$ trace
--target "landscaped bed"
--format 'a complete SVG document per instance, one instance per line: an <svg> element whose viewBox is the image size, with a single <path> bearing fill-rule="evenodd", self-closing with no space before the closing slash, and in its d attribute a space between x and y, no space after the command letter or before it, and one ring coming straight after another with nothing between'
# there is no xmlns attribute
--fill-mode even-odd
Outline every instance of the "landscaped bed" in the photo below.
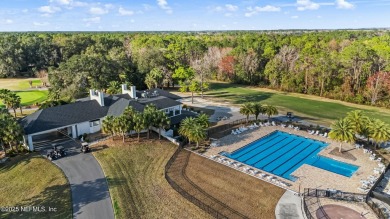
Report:
<svg viewBox="0 0 390 219"><path fill-rule="evenodd" d="M167 162L174 152L177 146L163 140L162 141L154 140L137 143L136 140L124 144L120 141L115 141L109 140L92 147L97 151L93 153L101 164L108 180L111 198L112 197L115 214L117 218L210 218L209 215L182 197L169 185L164 176L164 169Z"/></svg>
<svg viewBox="0 0 390 219"><path fill-rule="evenodd" d="M12 159L4 164L0 164L0 206L3 208L0 212L0 218L58 218L60 219L72 217L72 213L70 187L66 178L60 169L49 161L36 154L31 154L27 155L20 155ZM4 207L12 207L14 208L3 209ZM26 206L26 210L21 208Z"/></svg>

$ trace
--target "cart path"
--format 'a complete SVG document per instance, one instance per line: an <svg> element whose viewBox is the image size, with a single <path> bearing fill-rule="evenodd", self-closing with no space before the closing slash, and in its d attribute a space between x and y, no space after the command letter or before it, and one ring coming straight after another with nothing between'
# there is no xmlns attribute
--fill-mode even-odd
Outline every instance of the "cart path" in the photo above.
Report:
<svg viewBox="0 0 390 219"><path fill-rule="evenodd" d="M79 148L76 149L71 143L67 143L67 145L63 145L67 148L68 156L52 161L63 170L69 181L71 188L72 197L73 217L77 219L114 219L114 213L108 187L106 179L100 165L91 153L84 154L79 152Z"/></svg>

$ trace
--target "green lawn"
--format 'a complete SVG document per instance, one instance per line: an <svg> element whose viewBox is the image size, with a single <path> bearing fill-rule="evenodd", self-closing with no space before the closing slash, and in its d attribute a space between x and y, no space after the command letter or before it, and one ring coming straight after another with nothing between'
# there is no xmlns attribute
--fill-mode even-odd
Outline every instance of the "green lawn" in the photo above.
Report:
<svg viewBox="0 0 390 219"><path fill-rule="evenodd" d="M167 162L174 152L177 147L169 142L156 140L150 141L142 140L145 141L140 143L134 142L127 142L123 145L120 141L114 141L110 140L101 143L93 148L99 150L93 153L101 165L108 180L110 195L112 199L115 213L116 219L139 218L210 218L209 215L182 197L169 185L164 176L164 168Z"/></svg>
<svg viewBox="0 0 390 219"><path fill-rule="evenodd" d="M0 218L40 218L57 218L61 219L72 218L72 211L70 187L66 178L60 169L49 161L36 154L17 156L5 164L0 164L0 207L11 206L18 207L20 212L10 212L0 211ZM26 206L44 207L47 212L38 212L28 211L24 212L19 209L23 206L28 207ZM57 209L54 211L48 212L49 207Z"/></svg>
<svg viewBox="0 0 390 219"><path fill-rule="evenodd" d="M0 88L7 89L15 91L21 90L25 90L30 88L28 81L32 80L33 82L33 87L41 85L41 81L40 79L32 78L11 78L7 79L0 79Z"/></svg>
<svg viewBox="0 0 390 219"><path fill-rule="evenodd" d="M22 105L25 106L32 105L38 102L40 103L46 100L48 95L48 91L46 90L30 90L28 91L16 91L17 95L18 95L21 97L22 101ZM0 106L4 106L3 105L0 100Z"/></svg>
<svg viewBox="0 0 390 219"><path fill-rule="evenodd" d="M277 106L282 113L289 111L306 118L305 119L322 124L329 125L332 121L345 116L347 112L354 110L361 109L369 116L374 118L378 118L390 124L390 110L381 108L366 106L361 106L354 104L345 103L338 101L320 100L321 98L307 95L291 94L262 89L258 89L240 85L221 83L212 83L210 92L205 93L209 96L221 100L226 100L236 104L242 104L247 102L258 101L264 104L271 104Z"/></svg>

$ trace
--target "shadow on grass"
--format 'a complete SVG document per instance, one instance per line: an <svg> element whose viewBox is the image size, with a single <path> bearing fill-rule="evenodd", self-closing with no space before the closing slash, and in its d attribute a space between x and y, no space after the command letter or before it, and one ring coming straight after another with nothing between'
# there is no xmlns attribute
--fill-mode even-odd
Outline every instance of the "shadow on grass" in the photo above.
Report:
<svg viewBox="0 0 390 219"><path fill-rule="evenodd" d="M40 158L39 154L37 153L31 153L29 154L24 154L18 155L14 157L9 158L9 160L2 164L0 164L0 172L4 172L12 170L12 169L18 165L28 165L31 161L32 158Z"/></svg>
<svg viewBox="0 0 390 219"><path fill-rule="evenodd" d="M19 212L1 212L0 218L57 218L72 218L71 211L70 189L68 184L63 185L57 185L46 188L43 192L38 195L28 199L23 200L18 206L19 208ZM22 209L21 207L26 207Z"/></svg>

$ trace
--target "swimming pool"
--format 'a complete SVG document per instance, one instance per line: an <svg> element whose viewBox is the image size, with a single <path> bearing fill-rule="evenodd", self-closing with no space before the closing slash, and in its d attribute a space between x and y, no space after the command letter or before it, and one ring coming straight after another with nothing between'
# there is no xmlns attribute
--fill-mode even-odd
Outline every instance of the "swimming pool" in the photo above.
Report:
<svg viewBox="0 0 390 219"><path fill-rule="evenodd" d="M311 139L279 131L275 131L231 153L225 152L221 152L222 155L248 165L268 172L290 180L295 181L295 177L290 174L304 164L306 164L348 177L352 177L353 173L360 167L354 165L342 162L329 158L317 155L319 152L325 148L328 144L324 142Z"/></svg>

